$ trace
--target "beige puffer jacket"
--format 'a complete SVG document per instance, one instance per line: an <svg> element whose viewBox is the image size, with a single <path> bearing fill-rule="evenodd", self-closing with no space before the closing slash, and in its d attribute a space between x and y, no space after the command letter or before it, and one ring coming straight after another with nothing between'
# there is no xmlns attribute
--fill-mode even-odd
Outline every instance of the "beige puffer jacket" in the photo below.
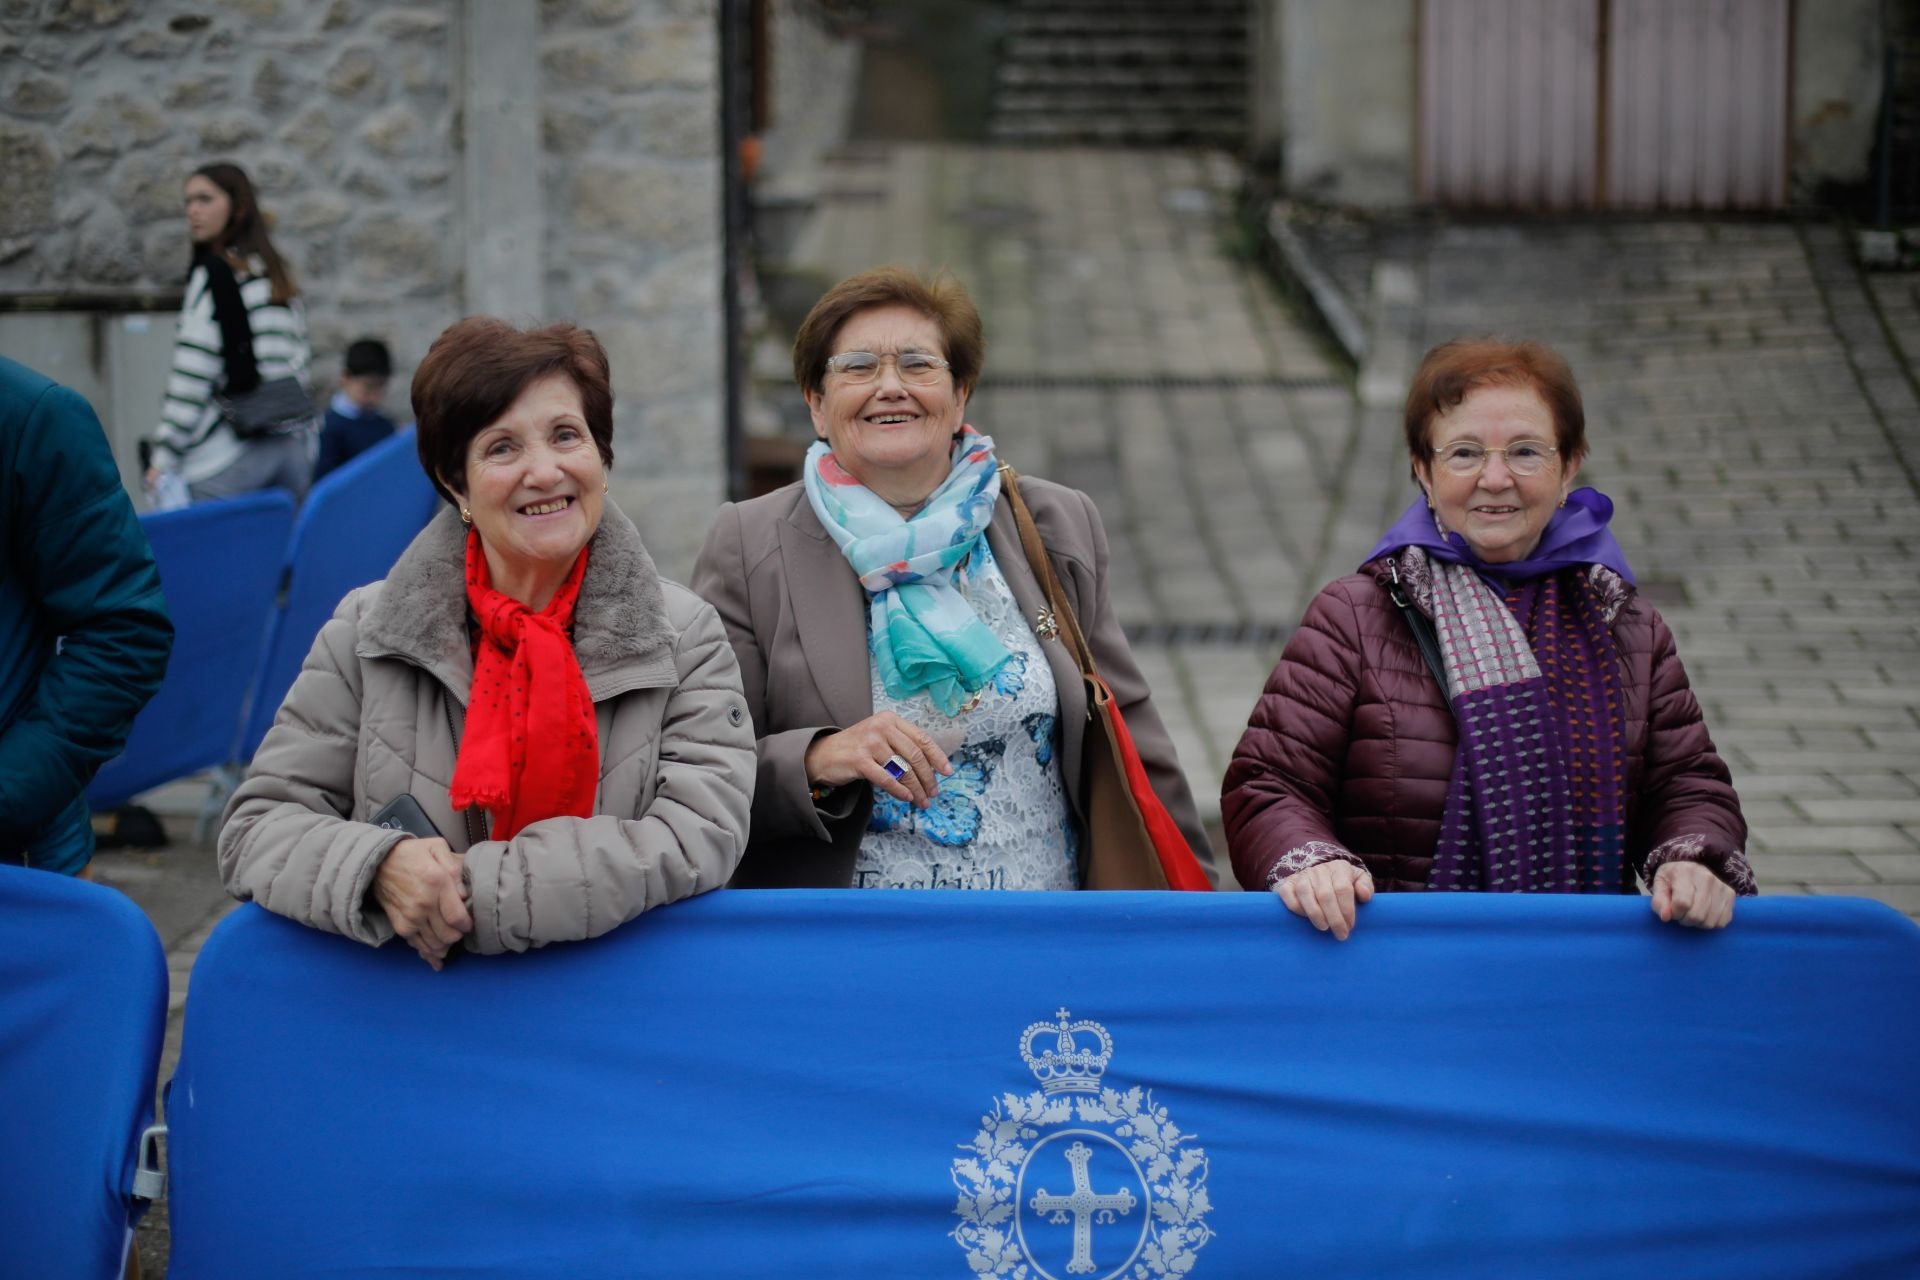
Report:
<svg viewBox="0 0 1920 1280"><path fill-rule="evenodd" d="M369 891L384 855L405 835L370 825L372 814L409 792L465 861L471 884L469 950L496 953L597 936L651 908L725 885L745 847L756 765L755 740L733 651L713 608L684 588L661 580L632 523L609 503L593 541L575 615L572 641L596 709L601 759L594 818L552 818L530 825L512 840L469 843L465 816L451 809L448 793L473 672L462 567L465 530L452 510L442 511L403 554L387 579L351 593L323 628L224 816L217 855L228 892L311 926L379 946L394 932Z"/></svg>

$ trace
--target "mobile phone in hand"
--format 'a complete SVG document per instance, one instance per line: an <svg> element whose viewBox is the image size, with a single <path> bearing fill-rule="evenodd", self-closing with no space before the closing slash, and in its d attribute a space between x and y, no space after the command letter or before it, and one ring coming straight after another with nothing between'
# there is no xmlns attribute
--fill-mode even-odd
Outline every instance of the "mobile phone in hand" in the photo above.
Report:
<svg viewBox="0 0 1920 1280"><path fill-rule="evenodd" d="M411 794L403 793L390 802L371 818L372 825L388 829L402 831L417 838L434 838L443 836Z"/></svg>
<svg viewBox="0 0 1920 1280"><path fill-rule="evenodd" d="M371 820L374 826L404 832L411 836L421 838L444 838L415 799L409 794L403 793L378 811ZM450 962L459 949L457 944L443 958L442 964Z"/></svg>

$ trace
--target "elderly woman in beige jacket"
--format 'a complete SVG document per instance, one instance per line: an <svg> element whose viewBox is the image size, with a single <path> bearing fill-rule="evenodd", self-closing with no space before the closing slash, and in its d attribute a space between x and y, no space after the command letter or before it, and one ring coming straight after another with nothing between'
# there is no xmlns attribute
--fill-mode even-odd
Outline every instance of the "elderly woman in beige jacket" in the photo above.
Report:
<svg viewBox="0 0 1920 1280"><path fill-rule="evenodd" d="M436 970L455 945L490 954L599 935L652 907L724 885L744 851L754 778L754 738L734 654L714 610L686 589L660 579L631 521L605 501L613 412L606 355L591 333L564 324L524 333L496 319L468 318L440 335L413 379L421 461L452 507L432 520L384 580L351 593L323 629L227 810L217 852L229 892L306 924L378 945L397 933ZM434 830L391 830L370 821L400 797L411 797Z"/></svg>
<svg viewBox="0 0 1920 1280"><path fill-rule="evenodd" d="M1086 881L1086 698L1078 667L1048 620L1042 588L1023 553L991 440L964 423L967 398L981 370L984 346L979 315L959 282L886 267L839 283L813 307L795 340L794 371L818 433L801 482L719 512L694 571L693 586L719 609L739 658L760 747L752 839L734 886L1074 889ZM1070 488L1026 478L1020 485L1057 576L1131 729L1154 790L1203 864L1211 853L1174 750L1110 604L1105 533L1091 500Z"/></svg>

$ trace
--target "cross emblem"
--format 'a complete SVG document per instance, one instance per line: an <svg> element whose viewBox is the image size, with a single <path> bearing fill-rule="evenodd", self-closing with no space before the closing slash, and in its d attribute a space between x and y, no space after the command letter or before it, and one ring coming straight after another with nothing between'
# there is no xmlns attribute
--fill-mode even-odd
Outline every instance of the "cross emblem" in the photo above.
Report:
<svg viewBox="0 0 1920 1280"><path fill-rule="evenodd" d="M1135 1196L1124 1186L1118 1192L1104 1195L1094 1193L1088 1171L1091 1151L1084 1143L1076 1141L1064 1152L1072 1171L1073 1191L1066 1196L1052 1195L1041 1187L1029 1203L1036 1214L1051 1215L1049 1221L1063 1225L1071 1214L1073 1221L1073 1255L1066 1267L1068 1274L1090 1274L1096 1270L1091 1253L1091 1227L1093 1223L1110 1224L1120 1215L1128 1214L1135 1205Z"/></svg>

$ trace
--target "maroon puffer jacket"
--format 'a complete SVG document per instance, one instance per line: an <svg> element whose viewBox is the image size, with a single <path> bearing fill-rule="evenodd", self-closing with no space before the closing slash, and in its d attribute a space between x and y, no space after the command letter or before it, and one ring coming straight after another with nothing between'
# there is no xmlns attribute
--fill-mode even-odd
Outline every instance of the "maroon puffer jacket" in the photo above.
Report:
<svg viewBox="0 0 1920 1280"><path fill-rule="evenodd" d="M1332 583L1315 598L1257 704L1224 779L1222 805L1233 868L1244 888L1266 888L1275 878L1333 858L1359 856L1381 890L1424 888L1437 844L1456 746L1456 725L1404 619L1385 590L1385 560ZM1699 860L1741 893L1754 892L1743 849L1747 833L1727 767L1716 754L1668 628L1651 604L1630 595L1613 619L1626 721L1626 859L1644 880L1664 860Z"/></svg>

